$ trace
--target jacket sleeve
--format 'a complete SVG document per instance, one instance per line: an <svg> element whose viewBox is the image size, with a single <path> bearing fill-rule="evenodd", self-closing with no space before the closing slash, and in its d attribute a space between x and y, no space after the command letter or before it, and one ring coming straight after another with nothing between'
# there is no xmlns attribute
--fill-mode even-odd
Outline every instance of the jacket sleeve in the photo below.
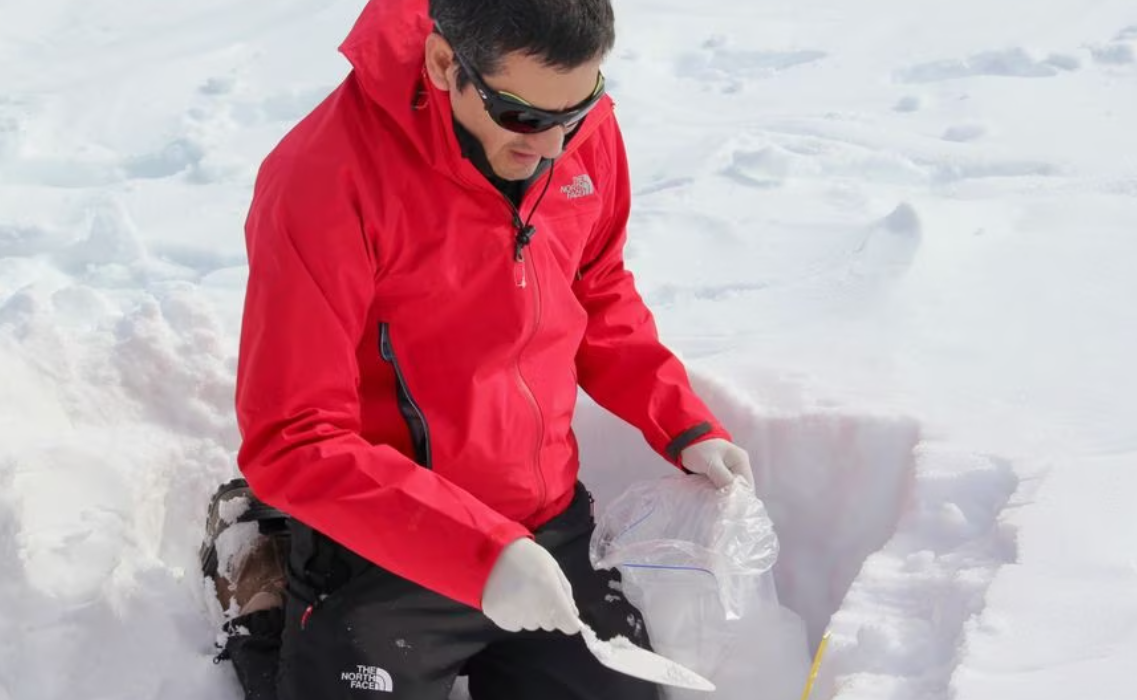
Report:
<svg viewBox="0 0 1137 700"><path fill-rule="evenodd" d="M574 284L575 294L588 313L587 328L576 358L579 384L599 404L639 429L654 450L677 466L680 451L693 443L715 437L732 439L693 390L686 371L679 359L660 342L653 316L637 292L632 273L626 269L623 256L630 205L630 187L626 154L618 127L613 126L610 141L612 170L606 181L605 211L585 251L584 264Z"/></svg>
<svg viewBox="0 0 1137 700"><path fill-rule="evenodd" d="M372 303L375 281L375 255L356 210L352 179L345 174L301 177L302 167L285 159L268 160L260 173L246 227L249 273L239 351L236 406L242 442L237 461L256 495L374 563L448 597L479 609L488 573L505 545L530 533L457 486L389 446L369 443L361 437L357 350Z"/></svg>

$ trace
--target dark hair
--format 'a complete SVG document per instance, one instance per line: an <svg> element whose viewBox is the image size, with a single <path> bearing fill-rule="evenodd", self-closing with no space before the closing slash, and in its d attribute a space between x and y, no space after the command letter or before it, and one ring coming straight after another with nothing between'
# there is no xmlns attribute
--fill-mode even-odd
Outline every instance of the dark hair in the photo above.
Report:
<svg viewBox="0 0 1137 700"><path fill-rule="evenodd" d="M429 14L443 35L478 74L492 76L500 70L502 60L508 53L519 52L536 57L549 67L571 69L609 53L615 42L614 14L609 0L429 0ZM469 80L463 71L459 70L459 89L464 89Z"/></svg>

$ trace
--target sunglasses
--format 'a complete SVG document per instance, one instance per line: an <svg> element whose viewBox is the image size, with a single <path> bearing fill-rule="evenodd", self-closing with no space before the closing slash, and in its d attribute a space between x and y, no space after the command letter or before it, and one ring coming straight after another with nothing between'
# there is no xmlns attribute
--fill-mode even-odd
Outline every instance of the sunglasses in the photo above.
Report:
<svg viewBox="0 0 1137 700"><path fill-rule="evenodd" d="M521 98L508 92L493 90L450 43L458 64L470 79L491 118L496 124L509 131L522 134L532 134L544 132L559 126L569 131L573 130L599 102L605 93L605 83L603 74L598 75L597 84L591 96L581 103L566 110L552 111L535 107ZM435 28L441 36L441 31Z"/></svg>

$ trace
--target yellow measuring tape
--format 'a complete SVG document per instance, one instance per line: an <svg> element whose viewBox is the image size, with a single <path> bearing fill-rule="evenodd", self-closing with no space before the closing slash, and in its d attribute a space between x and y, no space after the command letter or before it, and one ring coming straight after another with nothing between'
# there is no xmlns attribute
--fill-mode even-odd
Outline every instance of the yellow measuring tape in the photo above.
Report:
<svg viewBox="0 0 1137 700"><path fill-rule="evenodd" d="M815 682L823 656L829 640L830 635L827 630L823 636L814 657L810 672L802 695L800 700L808 700Z"/></svg>

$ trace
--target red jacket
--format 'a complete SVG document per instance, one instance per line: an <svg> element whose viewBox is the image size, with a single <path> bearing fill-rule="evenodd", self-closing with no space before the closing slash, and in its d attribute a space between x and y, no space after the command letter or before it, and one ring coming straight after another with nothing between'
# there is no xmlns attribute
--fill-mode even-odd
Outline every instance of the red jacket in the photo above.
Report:
<svg viewBox="0 0 1137 700"><path fill-rule="evenodd" d="M513 207L459 151L447 95L423 80L424 40L430 28L424 0L372 0L341 49L354 68L341 85L287 135L261 166L246 227L250 269L240 346L236 406L242 437L238 463L257 495L387 570L477 608L489 572L501 548L560 513L573 497L579 455L571 424L579 385L603 406L641 430L652 447L674 463L678 449L699 439L729 437L691 390L683 365L663 346L622 259L630 195L624 148L609 99L593 110L554 167L549 189L531 221L537 232L517 262ZM523 199L521 213L527 216L545 183L540 179Z"/></svg>

